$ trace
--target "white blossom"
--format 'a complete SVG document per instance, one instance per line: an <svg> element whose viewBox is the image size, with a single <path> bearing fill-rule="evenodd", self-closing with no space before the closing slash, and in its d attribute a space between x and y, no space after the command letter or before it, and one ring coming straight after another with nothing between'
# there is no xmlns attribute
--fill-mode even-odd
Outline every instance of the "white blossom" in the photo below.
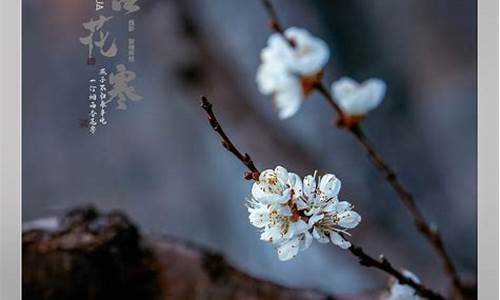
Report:
<svg viewBox="0 0 500 300"><path fill-rule="evenodd" d="M392 284L389 295L386 299L389 300L421 300L422 298L417 295L415 289L410 286L401 284L397 281ZM406 270L402 272L406 277L410 278L417 283L421 283L417 276L412 273Z"/></svg>
<svg viewBox="0 0 500 300"><path fill-rule="evenodd" d="M295 197L302 195L302 182L299 176L293 173L289 173L285 168L278 166L274 170L268 169L262 172L259 177L258 181L253 184L252 191L252 196L248 203L249 219L251 224L256 227L261 229L261 239L274 244L277 249L280 260L287 260L296 256L299 250L303 250L310 246L310 241L313 239L307 231L309 228L307 223L303 220L295 216L292 210Z"/></svg>
<svg viewBox="0 0 500 300"><path fill-rule="evenodd" d="M381 103L386 91L386 86L385 82L379 79L369 79L362 83L361 84L350 78L346 77L343 77L332 84L331 89L332 93L337 104L339 105L343 112L351 116L364 116L371 110L377 107Z"/></svg>
<svg viewBox="0 0 500 300"><path fill-rule="evenodd" d="M305 215L310 217L308 222L312 229L312 236L321 243L326 243L330 242L344 249L350 248L351 244L343 238L342 234L349 235L346 230L354 228L360 223L361 217L358 213L352 210L352 206L349 202L343 201L339 201L338 196L341 186L341 181L332 174L326 174L319 179L319 184L316 183L315 175L309 175L304 178L303 185L303 195L298 201L298 207L303 210Z"/></svg>
<svg viewBox="0 0 500 300"><path fill-rule="evenodd" d="M286 30L283 34L294 44L294 48L280 33L275 33L270 36L268 40L267 45L261 52L261 64L258 68L256 78L258 86L260 92L266 95L273 95L275 105L278 111L279 117L283 119L293 116L298 110L305 96L310 90L303 83L315 78L322 71L329 58L329 50L325 42L320 39L313 36L304 29L293 27Z"/></svg>
<svg viewBox="0 0 500 300"><path fill-rule="evenodd" d="M341 186L341 181L331 174L326 174L319 179L319 184L316 184L316 176L307 175L302 181L295 173L289 172L283 167L278 166L274 170L268 169L262 172L252 188L252 194L248 202L249 219L251 224L260 229L261 233L260 239L272 243L277 249L279 260L288 260L296 256L299 252L309 248L314 238L321 243L326 243L330 241L334 244L344 249L348 248L352 245L341 236L348 235L347 230L356 227L361 220L360 215L352 210L352 206L347 202L338 200L338 196Z"/></svg>
<svg viewBox="0 0 500 300"><path fill-rule="evenodd" d="M300 177L294 173L290 173L284 168L278 165L274 170L270 169L265 170L259 175L259 179L252 185L252 196L257 201L264 204L283 204L289 201L295 193L297 195L301 194L302 184Z"/></svg>

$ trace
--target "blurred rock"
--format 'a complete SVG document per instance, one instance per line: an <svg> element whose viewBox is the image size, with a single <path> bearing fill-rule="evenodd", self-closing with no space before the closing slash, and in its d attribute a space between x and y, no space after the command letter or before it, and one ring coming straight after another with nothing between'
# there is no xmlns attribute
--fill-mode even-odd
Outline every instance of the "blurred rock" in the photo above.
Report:
<svg viewBox="0 0 500 300"><path fill-rule="evenodd" d="M28 300L97 299L145 300L150 299L301 299L341 299L324 294L318 291L289 288L256 278L244 273L232 266L219 254L181 241L143 237L125 215L115 212L101 214L92 207L74 209L59 220L60 227L56 230L46 230L45 226L36 229L33 224L29 230L23 232L23 298Z"/></svg>

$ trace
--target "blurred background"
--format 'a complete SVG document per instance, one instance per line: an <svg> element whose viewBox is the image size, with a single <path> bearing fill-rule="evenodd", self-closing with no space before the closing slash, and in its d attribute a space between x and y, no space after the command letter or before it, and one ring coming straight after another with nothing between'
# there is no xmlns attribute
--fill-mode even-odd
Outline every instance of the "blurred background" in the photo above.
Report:
<svg viewBox="0 0 500 300"><path fill-rule="evenodd" d="M333 112L317 93L309 97L295 117L285 121L278 120L269 98L259 94L255 82L260 50L264 47L269 34L265 12L258 0L211 1L207 0L170 1L138 0L142 9L135 14L135 63L127 63L127 25L117 21L107 29L123 51L108 61L109 71L119 61L138 74L132 84L145 100L129 103L126 112L108 108L108 125L92 136L79 123L88 113L88 80L96 71L85 62L87 50L77 39L88 34L81 25L96 14L93 2L56 0L50 1L23 0L23 220L27 221L61 212L75 206L91 203L104 210L118 209L127 212L145 233L181 238L219 251L231 262L250 274L292 286L314 288L337 294L346 294L383 288L389 280L384 274L361 267L353 257L337 247L316 243L292 261L280 263L273 247L259 240L258 231L249 224L244 198L250 193L251 183L242 179L243 166L223 149L208 125L198 102L201 93L209 97L224 128L241 149L251 154L260 169L283 165L302 176L317 170L336 174L342 181L341 198L354 203L364 220L353 232L353 239L374 256L383 253L397 265L410 269L431 286L442 289L447 283L439 261L423 238L418 235L408 214L393 191L367 159L362 149L350 135L333 127ZM476 271L476 2L467 0L425 1L415 0L344 1L337 0L276 0L274 4L284 25L304 27L327 42L332 50L324 81L327 85L344 74L361 81L371 77L382 77L388 84L387 95L381 107L373 112L363 126L377 149L395 169L428 218L438 226L460 271L474 279ZM104 15L111 12L111 1L105 1Z"/></svg>

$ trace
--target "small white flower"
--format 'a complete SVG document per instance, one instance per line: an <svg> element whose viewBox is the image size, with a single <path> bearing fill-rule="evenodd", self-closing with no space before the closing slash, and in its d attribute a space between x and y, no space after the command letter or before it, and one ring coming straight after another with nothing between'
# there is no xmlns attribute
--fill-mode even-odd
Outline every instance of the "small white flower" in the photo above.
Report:
<svg viewBox="0 0 500 300"><path fill-rule="evenodd" d="M390 293L386 299L389 300L421 300L422 298L417 295L415 289L407 285L400 284L398 281L394 282L392 286L391 285ZM410 278L417 283L421 283L417 276L412 273L406 270L402 272L406 277Z"/></svg>
<svg viewBox="0 0 500 300"><path fill-rule="evenodd" d="M277 247L278 255L279 259L282 261L290 260L297 255L299 251L303 251L310 247L313 239L311 235L308 231L306 231L296 235L292 238L284 242Z"/></svg>
<svg viewBox="0 0 500 300"><path fill-rule="evenodd" d="M325 42L320 39L313 36L307 31L303 29L293 27L286 30L284 34L294 44L294 48L290 44L281 34L275 33L269 37L267 45L261 52L261 64L258 68L256 78L258 86L260 92L266 95L273 95L275 104L280 118L284 119L293 116L298 110L304 98L310 91L311 82L313 82L319 78L318 74L322 71L329 58L329 50Z"/></svg>
<svg viewBox="0 0 500 300"><path fill-rule="evenodd" d="M259 176L259 180L254 183L252 187L252 196L257 201L264 204L283 204L291 200L294 194L299 195L301 194L302 184L300 177L294 173L290 173L284 168L278 165L274 170L268 169L262 172Z"/></svg>
<svg viewBox="0 0 500 300"><path fill-rule="evenodd" d="M300 78L289 73L285 70L283 64L270 62L271 63L264 63L259 66L257 73L257 81L260 92L267 95L272 94L273 96L274 104L278 112L278 116L282 119L288 118L292 116L297 112L301 105L304 97Z"/></svg>
<svg viewBox="0 0 500 300"><path fill-rule="evenodd" d="M386 84L381 79L370 79L360 84L348 77L343 77L332 84L331 89L332 93L337 104L339 105L343 112L351 116L363 116L380 104L385 94L386 88Z"/></svg>
<svg viewBox="0 0 500 300"><path fill-rule="evenodd" d="M309 175L304 178L303 185L303 196L299 198L297 206L304 211L305 216L310 216L309 220L309 224L312 228L312 236L321 243L327 243L330 241L334 244L344 249L350 248L351 244L343 238L341 234L348 234L346 230L354 228L360 223L361 217L357 212L353 211L350 203L343 201L339 201L338 196L341 186L341 181L332 174L326 174L320 178L319 184L316 183L315 176Z"/></svg>
<svg viewBox="0 0 500 300"><path fill-rule="evenodd" d="M316 183L316 176L307 175L303 181L294 173L288 172L285 168L278 166L274 170L268 169L262 172L252 188L252 195L247 204L250 223L261 230L260 239L272 243L277 249L279 260L289 260L310 246L314 238L321 243L326 243L330 242L344 249L350 248L351 244L343 238L342 234L348 235L347 230L356 227L361 220L360 215L352 210L352 206L347 202L338 200L338 196L341 186L341 181L331 174L327 174L319 178L319 184Z"/></svg>
<svg viewBox="0 0 500 300"><path fill-rule="evenodd" d="M279 39L281 43L280 47L286 47L287 51L283 51L283 59L290 72L301 75L305 77L314 75L322 71L328 60L330 53L328 47L324 41L312 35L305 29L294 27L292 27L287 29L284 33L287 38L294 43L293 49L288 42L284 40L282 36L278 34Z"/></svg>
<svg viewBox="0 0 500 300"><path fill-rule="evenodd" d="M296 256L300 250L305 250L310 246L312 239L311 235L308 231L310 227L304 220L295 217L290 207L286 204L266 204L259 202L253 198L248 201L249 220L251 224L261 229L261 234L260 239L271 243L276 247L278 254L279 260L288 260Z"/></svg>

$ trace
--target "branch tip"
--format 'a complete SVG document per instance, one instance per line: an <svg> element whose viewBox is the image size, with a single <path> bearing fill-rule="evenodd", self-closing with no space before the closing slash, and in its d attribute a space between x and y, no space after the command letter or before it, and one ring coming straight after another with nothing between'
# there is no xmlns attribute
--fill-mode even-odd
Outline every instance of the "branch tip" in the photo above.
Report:
<svg viewBox="0 0 500 300"><path fill-rule="evenodd" d="M221 143L224 148L230 152L235 156L249 169L251 173L255 174L259 174L258 170L255 166L250 156L246 152L244 155L237 149L223 130L214 113L212 104L209 101L207 97L201 95L201 106L207 114L209 123L213 130L218 134L221 139ZM252 176L255 178L255 175Z"/></svg>

